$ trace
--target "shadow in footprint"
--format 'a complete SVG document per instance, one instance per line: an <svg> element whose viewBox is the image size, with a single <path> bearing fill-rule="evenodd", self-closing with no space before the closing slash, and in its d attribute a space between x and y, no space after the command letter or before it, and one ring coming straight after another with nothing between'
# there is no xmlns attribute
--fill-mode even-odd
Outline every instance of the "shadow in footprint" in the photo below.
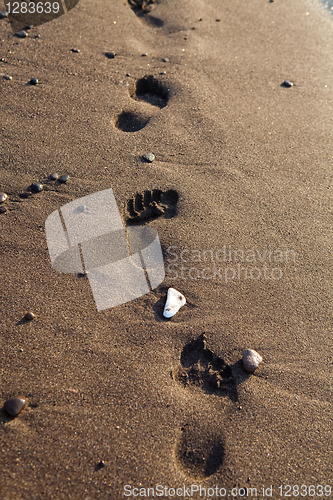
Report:
<svg viewBox="0 0 333 500"><path fill-rule="evenodd" d="M152 105L157 107L162 108L166 106L169 98L169 90L166 86L161 83L152 75L149 75L142 78L137 81L134 89L130 93L131 97L136 100L142 100Z"/></svg>
<svg viewBox="0 0 333 500"><path fill-rule="evenodd" d="M164 191L157 189L151 190L147 190L142 193L137 193L134 198L128 199L127 208L127 224L134 224L155 219L163 215L166 218L172 218L176 213L176 208L179 197L177 191L173 190Z"/></svg>
<svg viewBox="0 0 333 500"><path fill-rule="evenodd" d="M116 118L114 122L116 128L124 132L134 132L138 131L142 129L146 126L150 119L143 116L133 112L128 112L122 111Z"/></svg>
<svg viewBox="0 0 333 500"><path fill-rule="evenodd" d="M175 379L185 387L195 386L199 387L207 394L215 394L221 397L228 397L234 402L238 401L237 385L233 375L232 367L216 354L211 351L207 346L207 339L204 333L195 340L190 341L182 350L180 361L181 365L175 375Z"/></svg>
<svg viewBox="0 0 333 500"><path fill-rule="evenodd" d="M198 427L198 423L191 423L184 426L181 430L181 436L176 445L175 450L176 459L185 473L197 478L206 478L216 473L223 463L225 453L222 438L211 433L209 426L208 424L206 428Z"/></svg>

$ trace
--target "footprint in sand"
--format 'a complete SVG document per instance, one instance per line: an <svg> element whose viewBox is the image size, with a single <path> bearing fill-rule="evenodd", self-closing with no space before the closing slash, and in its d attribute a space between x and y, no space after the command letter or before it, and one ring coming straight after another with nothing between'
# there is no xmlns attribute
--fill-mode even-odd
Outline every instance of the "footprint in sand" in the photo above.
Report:
<svg viewBox="0 0 333 500"><path fill-rule="evenodd" d="M150 12L154 9L155 0L128 0L128 2L133 11L137 16L139 18L144 22L149 25L153 27L159 27L157 28L163 27L164 23L161 19L151 15Z"/></svg>
<svg viewBox="0 0 333 500"><path fill-rule="evenodd" d="M143 101L151 105L161 109L166 106L169 98L169 89L155 78L153 75L147 75L138 80L130 90L130 95L133 100L139 101ZM115 118L114 123L115 127L124 132L135 132L144 128L147 124L152 116L152 114L146 109L142 112L123 111Z"/></svg>
<svg viewBox="0 0 333 500"><path fill-rule="evenodd" d="M176 213L176 208L179 197L177 191L173 190L164 191L157 189L151 190L147 190L142 193L137 193L134 198L128 199L127 208L127 224L135 224L140 222L154 219L163 215L166 218L172 218Z"/></svg>
<svg viewBox="0 0 333 500"><path fill-rule="evenodd" d="M189 390L199 388L207 394L214 394L220 397L227 397L234 403L238 401L237 384L233 376L232 369L222 358L208 348L206 336L203 332L198 338L187 343L182 350L180 358L180 365L172 375L177 382ZM224 455L223 436L212 432L209 422L200 422L196 421L186 424L181 430L181 434L175 446L175 459L184 473L195 478L204 479L217 472L223 463Z"/></svg>

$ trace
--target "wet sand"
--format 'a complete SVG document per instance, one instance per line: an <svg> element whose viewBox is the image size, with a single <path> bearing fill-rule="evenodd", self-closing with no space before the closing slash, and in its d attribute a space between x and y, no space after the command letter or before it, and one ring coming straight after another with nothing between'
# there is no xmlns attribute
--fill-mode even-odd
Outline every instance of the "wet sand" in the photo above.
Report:
<svg viewBox="0 0 333 500"><path fill-rule="evenodd" d="M258 498L272 485L272 499L284 498L289 491L283 485L332 485L332 376L331 215L333 36L333 21L312 0L275 1L161 0L149 14L137 15L126 2L82 1L62 18L32 29L26 39L14 38L7 19L0 22L0 75L12 75L12 80L1 79L1 191L8 194L7 212L1 215L1 374L0 407L11 396L24 395L29 405L14 420L0 410L1 499L119 499L127 492L148 494L148 488L218 487L231 496L232 488L257 488ZM147 190L176 191L179 196L176 214L145 222L157 230L164 253L166 277L162 284L142 298L98 312L87 277L57 272L51 266L45 234L45 219L69 201L112 187L124 224L129 200ZM220 390L204 382L202 373L186 355L188 345L194 345L201 365L210 357L226 369ZM172 286L185 295L188 303L168 322L161 317L168 287ZM137 81L152 74L168 95L164 106L152 89L144 100L136 95ZM256 349L264 360L252 376L243 370L241 360L243 349ZM42 182L44 190L25 199L18 197L34 182ZM52 172L71 176L62 186L47 178ZM181 498L207 498L210 494L194 490ZM150 151L156 156L153 163L143 162L141 156ZM22 319L29 309L37 315L30 323ZM185 368L193 371L187 384L181 374ZM291 88L280 87L284 79L295 83ZM40 82L37 86L26 85L34 76ZM204 349L199 342L203 331L207 337ZM173 497L169 489L162 498ZM104 53L115 52L111 60Z"/></svg>

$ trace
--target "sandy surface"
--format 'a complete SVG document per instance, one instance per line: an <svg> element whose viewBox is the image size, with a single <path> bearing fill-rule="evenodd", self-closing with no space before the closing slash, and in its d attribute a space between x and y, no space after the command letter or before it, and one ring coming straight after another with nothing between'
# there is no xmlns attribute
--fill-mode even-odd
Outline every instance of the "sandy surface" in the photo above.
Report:
<svg viewBox="0 0 333 500"><path fill-rule="evenodd" d="M146 490L126 490L148 495L148 487L187 488L191 485L225 488L228 496L233 488L258 488L257 496L263 499L262 488L273 487L271 499L285 498L289 490L279 485L332 485L332 354L331 279L333 21L311 0L242 1L238 0L161 0L148 16L137 16L125 1L83 0L65 16L31 30L27 39L14 38L8 20L0 20L0 75L12 75L12 81L1 79L1 191L8 193L7 212L1 215L1 360L0 407L10 397L22 394L28 399L28 406L15 420L0 411L0 499L124 499L125 485ZM125 223L128 199L147 190L178 191L177 215L146 222L157 231L164 251L166 276L162 284L143 297L105 311L97 311L87 277L57 272L51 266L45 234L45 221L49 214L72 200L111 187ZM223 390L209 390L197 374L196 384L183 384L180 375L188 343L200 356L212 352L231 375ZM136 81L151 74L168 90L168 101L163 108L135 97ZM188 302L172 320L164 321L160 315L170 285L183 293ZM248 348L257 350L265 360L252 376L241 367L242 350ZM139 121L148 123L137 132L124 132L115 126L121 112L134 114L127 127ZM22 200L17 196L37 181L44 183L44 191ZM63 186L47 179L52 172L71 176ZM156 155L154 163L143 163L140 156L149 151ZM180 498L217 498L193 491ZM32 322L21 321L28 309L37 316ZM290 89L279 86L287 78L296 84ZM206 350L199 346L201 333L206 332ZM26 85L33 76L41 82L36 86ZM113 51L117 55L111 60L104 53ZM169 489L162 498L172 498Z"/></svg>

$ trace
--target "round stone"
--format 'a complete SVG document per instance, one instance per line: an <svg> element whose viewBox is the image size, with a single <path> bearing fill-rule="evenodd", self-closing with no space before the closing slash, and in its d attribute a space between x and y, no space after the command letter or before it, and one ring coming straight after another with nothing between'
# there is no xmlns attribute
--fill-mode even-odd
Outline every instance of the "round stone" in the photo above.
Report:
<svg viewBox="0 0 333 500"><path fill-rule="evenodd" d="M12 80L12 76L6 75L4 75L3 78L4 79L9 81Z"/></svg>
<svg viewBox="0 0 333 500"><path fill-rule="evenodd" d="M79 53L80 51L80 50L76 48L72 48L71 51L71 52L75 53Z"/></svg>
<svg viewBox="0 0 333 500"><path fill-rule="evenodd" d="M50 175L50 179L53 180L57 180L58 178L58 174L54 173Z"/></svg>
<svg viewBox="0 0 333 500"><path fill-rule="evenodd" d="M37 192L41 192L43 189L43 185L39 183L33 183L31 186L32 191Z"/></svg>
<svg viewBox="0 0 333 500"><path fill-rule="evenodd" d="M0 192L0 203L3 203L8 197L6 193Z"/></svg>
<svg viewBox="0 0 333 500"><path fill-rule="evenodd" d="M0 19L3 19L8 17L9 13L6 11L0 11Z"/></svg>
<svg viewBox="0 0 333 500"><path fill-rule="evenodd" d="M167 58L162 58L162 62L166 62L164 63L169 62L169 59Z"/></svg>
<svg viewBox="0 0 333 500"><path fill-rule="evenodd" d="M26 405L27 401L25 400L27 399L22 396L17 396L19 397L13 397L7 400L4 404L4 408L9 415L15 417L23 410Z"/></svg>
<svg viewBox="0 0 333 500"><path fill-rule="evenodd" d="M289 88L293 86L294 84L288 80L285 80L282 85L283 86Z"/></svg>
<svg viewBox="0 0 333 500"><path fill-rule="evenodd" d="M113 52L106 52L105 55L108 59L112 59L116 57L114 56L117 55Z"/></svg>
<svg viewBox="0 0 333 500"><path fill-rule="evenodd" d="M78 207L78 211L80 212L84 212L85 211L87 207L85 205L81 205Z"/></svg>
<svg viewBox="0 0 333 500"><path fill-rule="evenodd" d="M35 315L32 311L28 311L25 316L25 319L29 321L33 320L35 317Z"/></svg>
<svg viewBox="0 0 333 500"><path fill-rule="evenodd" d="M69 179L69 175L63 175L59 178L59 182L62 183L66 183Z"/></svg>
<svg viewBox="0 0 333 500"><path fill-rule="evenodd" d="M33 85L37 85L39 82L37 78L33 78L30 80L30 84Z"/></svg>
<svg viewBox="0 0 333 500"><path fill-rule="evenodd" d="M259 365L263 360L259 353L258 354L255 350L247 349L243 351L243 365L246 371L252 373L257 369Z"/></svg>
<svg viewBox="0 0 333 500"><path fill-rule="evenodd" d="M147 153L142 156L143 160L150 163L154 161L155 159L155 157L153 153Z"/></svg>
<svg viewBox="0 0 333 500"><path fill-rule="evenodd" d="M26 31L24 30L22 30L15 33L16 38L17 37L20 38L24 38L28 36Z"/></svg>
<svg viewBox="0 0 333 500"><path fill-rule="evenodd" d="M7 210L7 208L3 206L4 207L0 207L0 213L5 213Z"/></svg>

